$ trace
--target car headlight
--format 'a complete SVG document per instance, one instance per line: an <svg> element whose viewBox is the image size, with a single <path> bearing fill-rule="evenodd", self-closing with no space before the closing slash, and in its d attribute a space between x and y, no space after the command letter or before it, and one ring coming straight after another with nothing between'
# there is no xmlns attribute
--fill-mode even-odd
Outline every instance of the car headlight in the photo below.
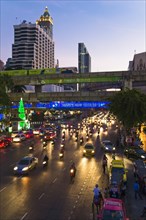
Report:
<svg viewBox="0 0 146 220"><path fill-rule="evenodd" d="M92 150L92 154L93 153L96 151Z"/></svg>
<svg viewBox="0 0 146 220"><path fill-rule="evenodd" d="M113 147L113 150L115 150L115 147Z"/></svg>
<svg viewBox="0 0 146 220"><path fill-rule="evenodd" d="M15 172L18 168L17 165L16 167L14 167Z"/></svg>
<svg viewBox="0 0 146 220"><path fill-rule="evenodd" d="M86 150L83 150L84 153L86 153Z"/></svg>
<svg viewBox="0 0 146 220"><path fill-rule="evenodd" d="M106 150L108 150L108 147L106 147Z"/></svg>
<svg viewBox="0 0 146 220"><path fill-rule="evenodd" d="M27 171L28 169L28 167L25 167L21 170L23 171Z"/></svg>
<svg viewBox="0 0 146 220"><path fill-rule="evenodd" d="M144 155L140 155L142 156L140 157L144 159L146 157Z"/></svg>

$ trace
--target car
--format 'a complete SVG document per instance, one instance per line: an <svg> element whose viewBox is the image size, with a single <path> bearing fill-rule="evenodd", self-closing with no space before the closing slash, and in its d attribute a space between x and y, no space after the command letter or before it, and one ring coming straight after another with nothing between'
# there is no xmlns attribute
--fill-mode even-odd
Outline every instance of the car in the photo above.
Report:
<svg viewBox="0 0 146 220"><path fill-rule="evenodd" d="M127 174L128 170L126 169L124 165L124 161L122 160L112 160L110 168L110 173L109 171L110 177L110 181L111 183L116 182L118 184L120 184L120 182L122 179L124 183L125 182L126 184L127 180Z"/></svg>
<svg viewBox="0 0 146 220"><path fill-rule="evenodd" d="M115 151L115 147L114 146L110 140L103 140L101 144L101 147L107 152L114 152Z"/></svg>
<svg viewBox="0 0 146 220"><path fill-rule="evenodd" d="M26 138L27 139L35 137L34 136L33 132L26 131L28 132L24 133L24 134Z"/></svg>
<svg viewBox="0 0 146 220"><path fill-rule="evenodd" d="M46 141L54 140L56 137L56 132L52 132L54 131L50 132L52 131L45 133L44 138L45 142Z"/></svg>
<svg viewBox="0 0 146 220"><path fill-rule="evenodd" d="M17 135L19 134L23 134L23 132L21 131L13 131L11 134L11 138L13 138Z"/></svg>
<svg viewBox="0 0 146 220"><path fill-rule="evenodd" d="M22 174L20 175L28 174L32 169L36 168L36 167L38 163L38 158L37 158L33 156L26 156L22 158L16 165L13 170L14 172L14 174Z"/></svg>
<svg viewBox="0 0 146 220"><path fill-rule="evenodd" d="M12 141L12 138L10 137L8 137L4 135L0 137L0 148L4 148L11 145Z"/></svg>
<svg viewBox="0 0 146 220"><path fill-rule="evenodd" d="M0 148L5 148L7 146L4 140L0 140Z"/></svg>
<svg viewBox="0 0 146 220"><path fill-rule="evenodd" d="M86 143L84 147L83 154L83 156L94 156L95 154L95 149L92 143Z"/></svg>
<svg viewBox="0 0 146 220"><path fill-rule="evenodd" d="M23 134L19 134L14 137L13 138L13 142L20 142L26 139L25 135Z"/></svg>
<svg viewBox="0 0 146 220"><path fill-rule="evenodd" d="M40 129L34 129L33 132L34 135L39 135L40 133Z"/></svg>
<svg viewBox="0 0 146 220"><path fill-rule="evenodd" d="M128 157L126 158L139 159L146 160L146 150L145 152L142 148L138 147L137 148L131 147L133 148L127 148L124 150L124 154Z"/></svg>
<svg viewBox="0 0 146 220"><path fill-rule="evenodd" d="M107 198L105 199L104 200L103 205L97 216L97 219L100 220L129 220L129 218L127 218L126 211L123 201L120 199L111 198Z"/></svg>

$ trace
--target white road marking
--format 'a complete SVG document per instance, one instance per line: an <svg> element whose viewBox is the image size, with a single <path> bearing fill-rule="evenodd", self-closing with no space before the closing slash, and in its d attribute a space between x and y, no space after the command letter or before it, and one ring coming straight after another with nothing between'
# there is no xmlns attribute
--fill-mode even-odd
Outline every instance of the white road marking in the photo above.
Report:
<svg viewBox="0 0 146 220"><path fill-rule="evenodd" d="M0 192L1 192L7 188L5 187L1 189Z"/></svg>
<svg viewBox="0 0 146 220"><path fill-rule="evenodd" d="M38 199L40 200L44 195L44 193L42 193L40 197Z"/></svg>
<svg viewBox="0 0 146 220"><path fill-rule="evenodd" d="M56 182L57 178L55 178L53 182L54 184Z"/></svg>
<svg viewBox="0 0 146 220"><path fill-rule="evenodd" d="M22 217L20 220L22 220L28 215L27 211Z"/></svg>
<svg viewBox="0 0 146 220"><path fill-rule="evenodd" d="M13 166L17 163L14 163L9 166Z"/></svg>

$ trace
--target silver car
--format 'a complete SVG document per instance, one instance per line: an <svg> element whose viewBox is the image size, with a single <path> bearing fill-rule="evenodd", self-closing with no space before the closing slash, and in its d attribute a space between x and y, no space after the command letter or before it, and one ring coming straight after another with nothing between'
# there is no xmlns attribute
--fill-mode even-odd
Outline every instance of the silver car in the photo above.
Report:
<svg viewBox="0 0 146 220"><path fill-rule="evenodd" d="M14 174L19 174L23 175L24 174L28 174L29 172L30 171L35 168L36 168L36 167L38 163L38 158L31 156L27 156L23 158L16 164L16 165L13 170L14 170Z"/></svg>

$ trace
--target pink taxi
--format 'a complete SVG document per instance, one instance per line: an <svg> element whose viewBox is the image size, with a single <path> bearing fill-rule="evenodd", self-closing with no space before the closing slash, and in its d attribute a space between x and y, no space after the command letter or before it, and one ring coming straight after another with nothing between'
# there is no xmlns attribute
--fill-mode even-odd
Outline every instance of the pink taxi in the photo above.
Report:
<svg viewBox="0 0 146 220"><path fill-rule="evenodd" d="M108 199L104 199L103 207L102 208L97 216L97 219L100 220L128 220L130 219L126 217L126 211L122 200L113 198L106 198Z"/></svg>

